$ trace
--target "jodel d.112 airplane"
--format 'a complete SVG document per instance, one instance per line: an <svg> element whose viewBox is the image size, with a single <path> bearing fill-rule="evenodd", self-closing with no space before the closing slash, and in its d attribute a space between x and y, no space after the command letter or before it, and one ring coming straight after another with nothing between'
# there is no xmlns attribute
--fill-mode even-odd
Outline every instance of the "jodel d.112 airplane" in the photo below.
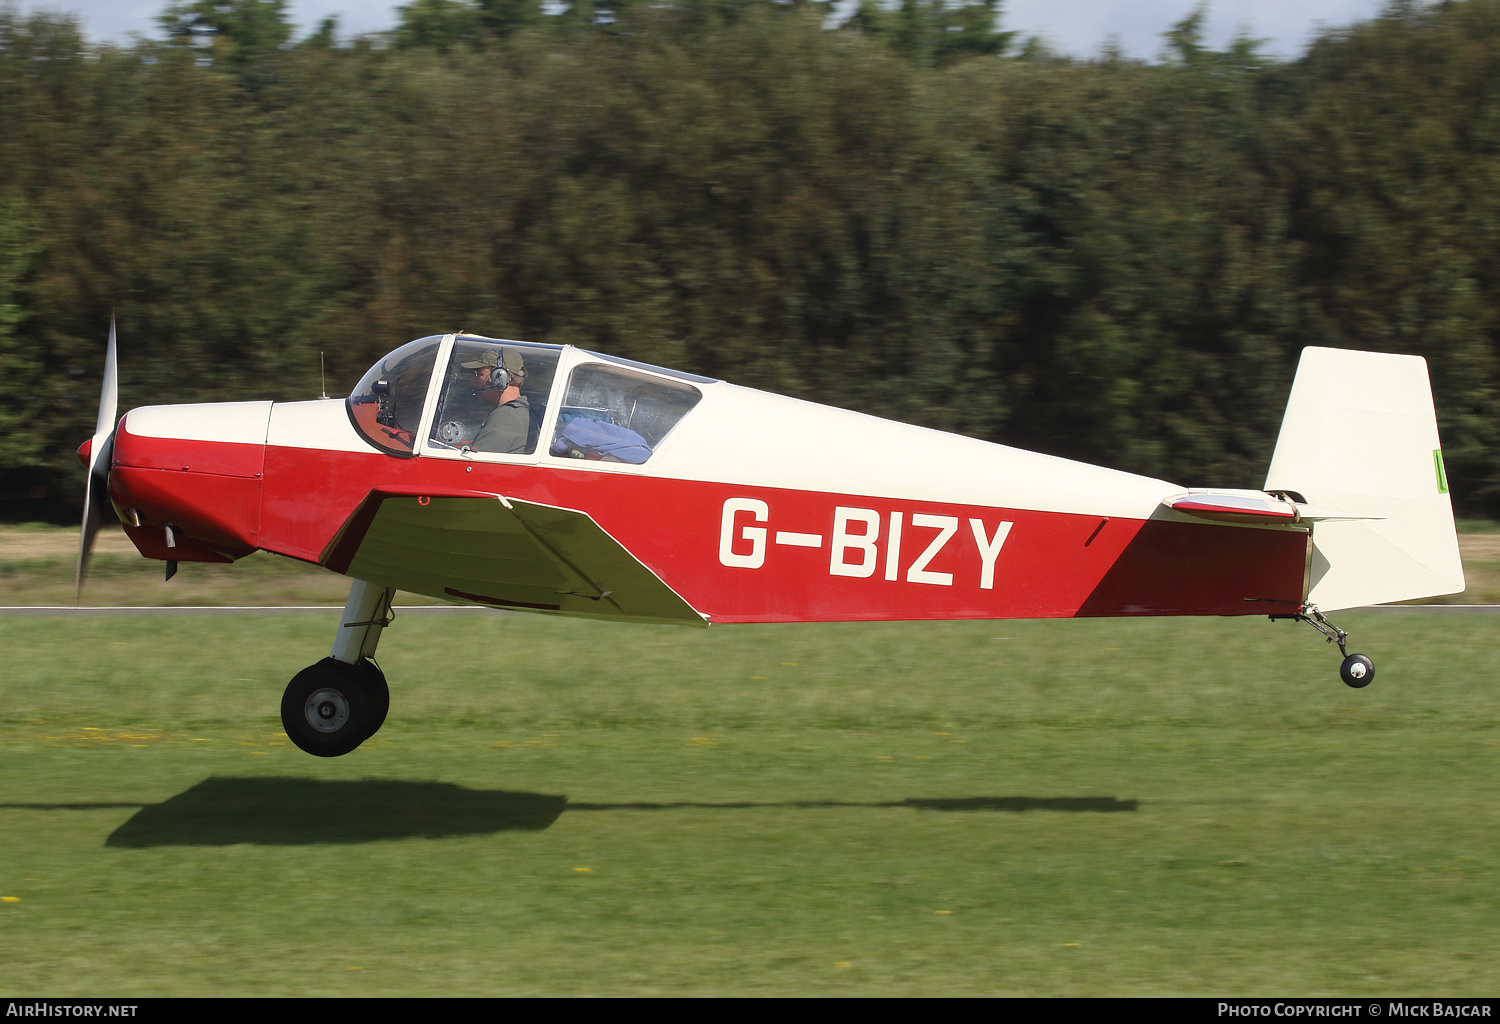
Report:
<svg viewBox="0 0 1500 1024"><path fill-rule="evenodd" d="M167 562L168 579L181 560L228 562L261 549L324 566L353 580L331 654L292 678L280 707L287 735L306 752L331 757L351 751L380 728L390 703L386 680L373 659L396 590L499 609L698 626L715 623L1256 614L1307 621L1340 647L1344 682L1364 687L1375 668L1323 614L1350 607L1453 593L1464 585L1426 365L1419 357L1306 347L1263 490L1201 490L829 407L571 347L450 334L416 339L378 361L347 399L138 407L116 422L116 353L112 324L97 433L78 450L89 472L78 571L80 587L106 492L140 554Z"/></svg>

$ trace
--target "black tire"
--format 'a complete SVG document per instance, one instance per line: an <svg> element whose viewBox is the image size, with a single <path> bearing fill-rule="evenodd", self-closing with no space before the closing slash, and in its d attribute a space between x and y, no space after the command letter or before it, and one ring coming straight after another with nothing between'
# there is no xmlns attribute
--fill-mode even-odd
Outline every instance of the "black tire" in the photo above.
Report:
<svg viewBox="0 0 1500 1024"><path fill-rule="evenodd" d="M368 736L375 709L363 670L329 657L299 672L286 687L281 706L282 723L288 736L304 752L323 757L341 756L358 747Z"/></svg>
<svg viewBox="0 0 1500 1024"><path fill-rule="evenodd" d="M1371 659L1361 654L1351 654L1345 658L1340 667L1340 677L1349 686L1353 688L1363 688L1373 681L1375 670Z"/></svg>
<svg viewBox="0 0 1500 1024"><path fill-rule="evenodd" d="M383 672L370 660L361 660L358 667L362 674L361 678L370 700L371 710L364 739L370 738L381 728L389 712L390 698L388 686Z"/></svg>

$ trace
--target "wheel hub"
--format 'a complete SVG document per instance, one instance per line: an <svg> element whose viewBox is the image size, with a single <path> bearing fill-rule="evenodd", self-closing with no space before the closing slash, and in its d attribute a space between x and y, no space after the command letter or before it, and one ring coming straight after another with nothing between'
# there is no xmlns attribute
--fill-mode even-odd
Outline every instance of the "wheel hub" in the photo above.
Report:
<svg viewBox="0 0 1500 1024"><path fill-rule="evenodd" d="M342 728L349 719L350 711L348 700L340 691L325 686L309 695L304 708L306 720L311 727L321 733L333 733Z"/></svg>

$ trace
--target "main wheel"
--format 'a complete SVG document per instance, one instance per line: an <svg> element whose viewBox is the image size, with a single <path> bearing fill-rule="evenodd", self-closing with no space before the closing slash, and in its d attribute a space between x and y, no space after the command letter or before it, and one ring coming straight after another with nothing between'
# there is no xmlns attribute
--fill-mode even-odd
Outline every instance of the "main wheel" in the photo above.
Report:
<svg viewBox="0 0 1500 1024"><path fill-rule="evenodd" d="M1340 667L1340 676L1347 685L1354 688L1363 688L1373 681L1375 670L1371 659L1361 654L1351 654L1344 659Z"/></svg>
<svg viewBox="0 0 1500 1024"><path fill-rule="evenodd" d="M361 660L358 667L362 674L362 681L366 687L370 699L371 709L370 719L367 725L365 739L375 734L383 724L388 714L390 699L389 689L383 672L370 660Z"/></svg>
<svg viewBox="0 0 1500 1024"><path fill-rule="evenodd" d="M373 730L370 726L376 709L365 670L329 657L299 672L288 685L282 699L281 712L284 729L295 744L308 753L324 757L340 756L358 747Z"/></svg>

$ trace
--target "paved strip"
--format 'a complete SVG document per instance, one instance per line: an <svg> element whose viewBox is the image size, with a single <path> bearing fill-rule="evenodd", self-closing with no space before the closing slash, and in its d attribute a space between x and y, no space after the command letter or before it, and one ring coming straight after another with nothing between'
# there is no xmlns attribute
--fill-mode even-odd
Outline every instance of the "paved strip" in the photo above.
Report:
<svg viewBox="0 0 1500 1024"><path fill-rule="evenodd" d="M1346 609L1331 613L1335 617L1347 611L1366 612L1394 612L1411 611L1430 612L1489 613L1500 612L1500 604L1450 604L1448 605L1392 605L1368 606L1352 609Z"/></svg>

